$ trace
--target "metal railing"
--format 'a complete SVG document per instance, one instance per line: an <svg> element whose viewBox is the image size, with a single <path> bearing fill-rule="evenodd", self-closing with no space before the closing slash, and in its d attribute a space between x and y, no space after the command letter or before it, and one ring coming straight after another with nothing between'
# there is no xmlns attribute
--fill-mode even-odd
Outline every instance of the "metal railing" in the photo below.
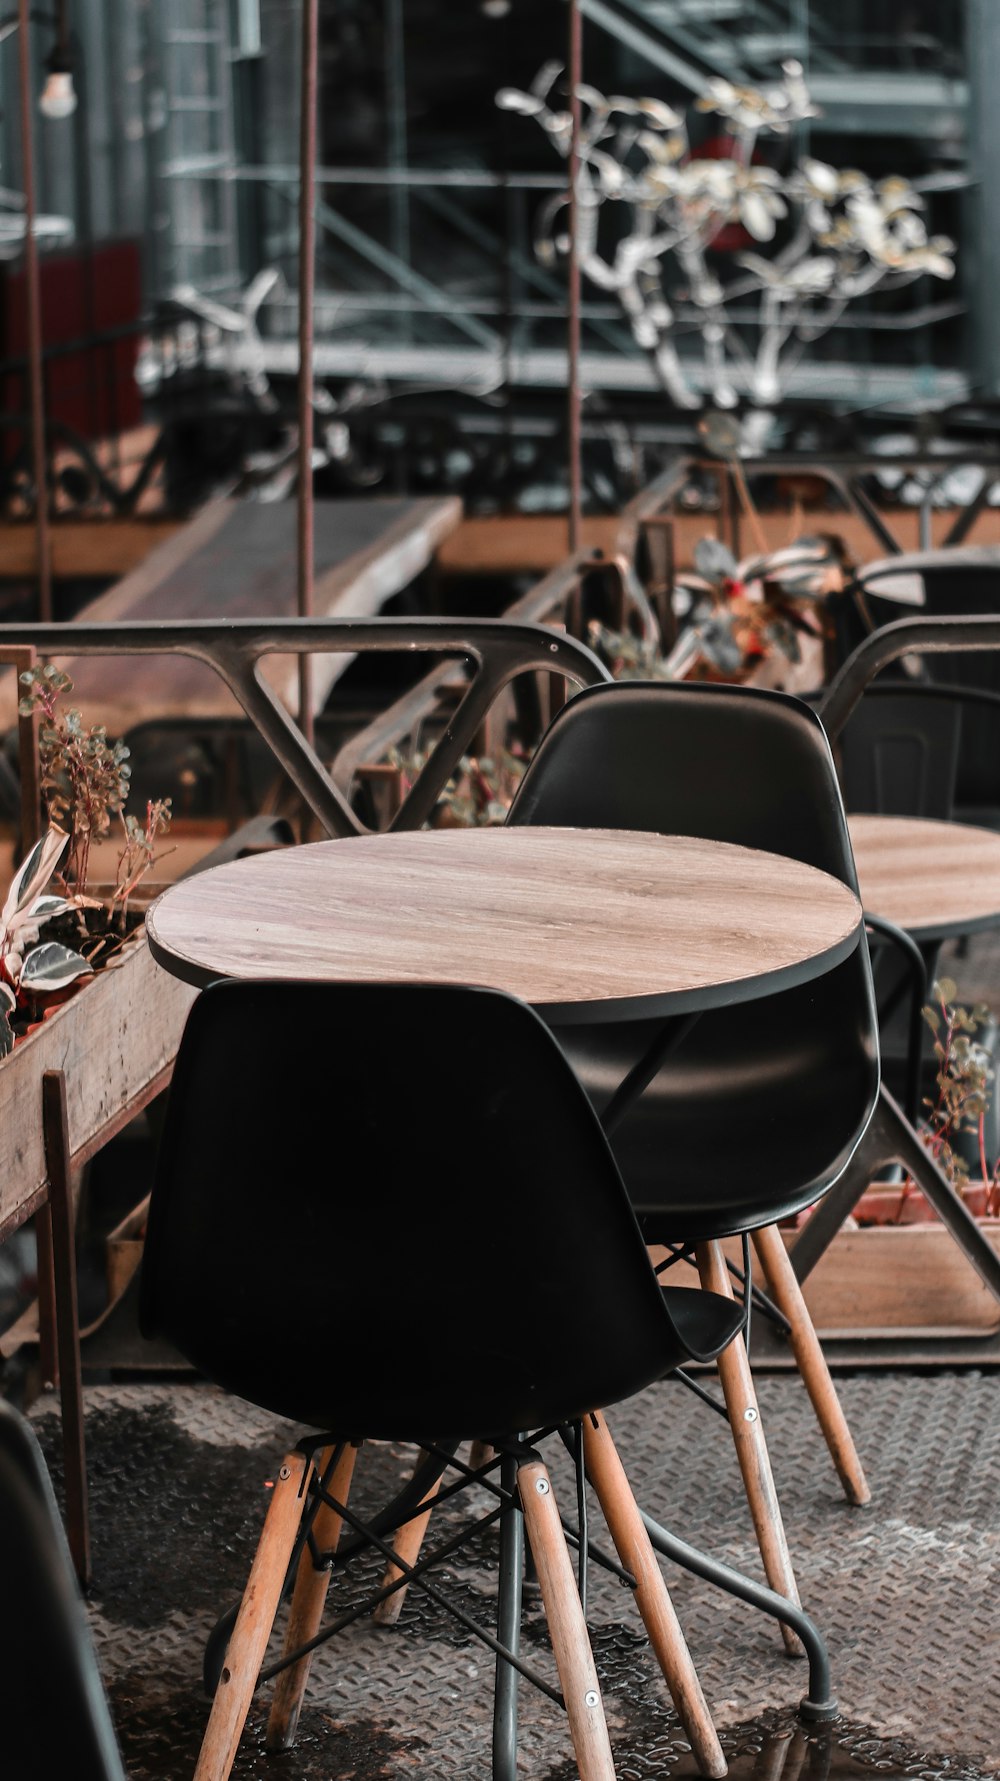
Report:
<svg viewBox="0 0 1000 1781"><path fill-rule="evenodd" d="M0 624L0 650L29 645L40 656L101 656L186 655L209 666L228 687L310 811L333 837L369 832L277 694L261 676L262 661L270 655L406 653L443 656L469 664L470 680L430 755L390 824L393 829L416 829L429 819L439 798L499 695L518 675L543 672L583 686L609 679L608 671L582 643L536 624L495 620L428 619L415 621L384 618L367 620L307 619L167 622Z"/></svg>

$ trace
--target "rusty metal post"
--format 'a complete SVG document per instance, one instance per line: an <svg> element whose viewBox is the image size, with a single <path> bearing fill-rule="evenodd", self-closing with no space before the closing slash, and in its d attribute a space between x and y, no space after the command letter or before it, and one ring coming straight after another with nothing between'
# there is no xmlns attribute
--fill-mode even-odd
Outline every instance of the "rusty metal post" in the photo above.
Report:
<svg viewBox="0 0 1000 1781"><path fill-rule="evenodd" d="M567 420L569 471L568 550L573 555L581 547L581 402L580 379L580 274L577 239L580 109L579 89L582 76L582 22L578 0L569 0L568 79L571 128L568 167L569 178L568 231L569 244L567 278L568 296L568 318L567 355L568 359Z"/></svg>
<svg viewBox="0 0 1000 1781"><path fill-rule="evenodd" d="M42 1116L48 1176L59 1380L62 1416L67 1532L70 1549L81 1585L86 1586L90 1575L90 1541L75 1250L75 1216L65 1076L62 1070L45 1071L42 1082Z"/></svg>
<svg viewBox="0 0 1000 1781"><path fill-rule="evenodd" d="M21 115L22 174L25 200L25 275L33 472L35 485L35 518L40 619L45 623L52 619L52 572L47 490L40 285L35 217L32 114L33 108L29 24L30 11L28 0L18 0L19 99Z"/></svg>
<svg viewBox="0 0 1000 1781"><path fill-rule="evenodd" d="M26 717L18 712L18 762L20 786L21 826L20 844L23 857L40 837L42 827L37 713ZM35 666L37 652L29 645L0 645L0 664L13 667L19 679L22 672Z"/></svg>
<svg viewBox="0 0 1000 1781"><path fill-rule="evenodd" d="M312 376L313 361L315 241L314 192L317 133L318 0L301 0L300 192L299 199L299 335L298 406L298 465L297 512L298 521L297 610L300 617L312 617L314 602L314 531L312 463L313 441ZM312 659L305 653L299 659L299 724L308 742L314 740Z"/></svg>

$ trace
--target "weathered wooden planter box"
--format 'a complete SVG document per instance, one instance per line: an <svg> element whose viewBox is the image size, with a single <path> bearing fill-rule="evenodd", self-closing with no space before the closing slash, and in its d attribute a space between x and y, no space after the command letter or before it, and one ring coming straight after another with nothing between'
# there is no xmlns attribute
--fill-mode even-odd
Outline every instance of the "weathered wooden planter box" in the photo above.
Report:
<svg viewBox="0 0 1000 1781"><path fill-rule="evenodd" d="M937 1222L871 1226L839 1232L802 1287L818 1335L829 1339L951 1337L984 1337L1000 1332L1000 1306L965 1259L947 1229ZM680 1264L665 1277L671 1284L697 1285L695 1270ZM980 1219L978 1224L1000 1254L1000 1219ZM723 1244L731 1260L741 1266L741 1249L739 1241ZM663 1259L664 1251L653 1249L654 1260ZM789 1248L796 1233L785 1233Z"/></svg>
<svg viewBox="0 0 1000 1781"><path fill-rule="evenodd" d="M803 1292L818 1333L826 1337L877 1336L986 1336L1000 1331L1000 1306L961 1253L949 1231L939 1223L927 1222L841 1230L805 1283ZM991 1245L1000 1253L1000 1219L978 1220Z"/></svg>
<svg viewBox="0 0 1000 1781"><path fill-rule="evenodd" d="M0 1232L20 1215L46 1184L46 1164L42 1117L42 1076L49 1069L65 1072L70 1149L73 1156L99 1144L102 1130L112 1128L174 1060L186 1016L198 991L172 977L153 961L141 929L111 962L0 1061Z"/></svg>

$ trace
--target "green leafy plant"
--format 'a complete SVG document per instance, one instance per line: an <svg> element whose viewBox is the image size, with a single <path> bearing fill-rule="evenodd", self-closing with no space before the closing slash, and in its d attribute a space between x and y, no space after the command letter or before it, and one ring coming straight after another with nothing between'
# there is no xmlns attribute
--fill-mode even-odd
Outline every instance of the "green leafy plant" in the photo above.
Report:
<svg viewBox="0 0 1000 1781"><path fill-rule="evenodd" d="M13 1015L29 996L41 996L63 990L76 979L93 971L90 963L83 955L55 941L38 944L40 928L47 922L78 907L76 899L51 894L47 891L68 845L70 837L53 825L44 837L31 849L12 882L0 914L0 1056L6 1055L14 1045Z"/></svg>
<svg viewBox="0 0 1000 1781"><path fill-rule="evenodd" d="M17 1023L29 1022L39 1002L65 991L120 947L127 923L129 899L156 859L156 841L170 828L170 800L149 801L143 822L123 811L129 788L129 750L123 741L109 742L104 726L87 727L78 708L61 709L59 701L73 688L70 677L50 664L22 673L20 713L40 716L39 745L42 790L49 816L49 830L29 852L13 880L0 913L0 1058L14 1047ZM123 837L114 886L106 903L86 895L92 843L108 836L114 816L120 819ZM65 917L64 933L78 945L66 946L61 938L38 943L41 926Z"/></svg>
<svg viewBox="0 0 1000 1781"><path fill-rule="evenodd" d="M839 564L829 539L803 538L786 548L738 561L719 539L708 537L699 540L694 552L694 569L678 574L674 596L675 611L683 623L677 643L666 657L655 640L611 629L593 619L588 626L588 641L616 679L677 680L710 676L737 678L749 673L766 658L777 654L794 666L802 660L802 639L821 637L821 620L806 609L806 601L819 601L839 575Z"/></svg>

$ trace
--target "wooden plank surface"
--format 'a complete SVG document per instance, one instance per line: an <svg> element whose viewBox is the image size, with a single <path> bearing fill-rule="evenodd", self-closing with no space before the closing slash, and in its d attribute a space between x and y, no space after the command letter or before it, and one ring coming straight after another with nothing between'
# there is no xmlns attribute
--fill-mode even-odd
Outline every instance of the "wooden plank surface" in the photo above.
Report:
<svg viewBox="0 0 1000 1781"><path fill-rule="evenodd" d="M802 1287L815 1329L826 1339L905 1337L909 1338L980 1337L1000 1331L1000 1306L957 1247L950 1232L940 1223L841 1229ZM696 1268L680 1262L663 1277L670 1285L698 1287ZM980 1225L992 1245L1000 1252L1000 1220L985 1220ZM742 1267L741 1246L736 1238L722 1245L730 1259ZM650 1253L655 1265L666 1258L666 1250L652 1246ZM796 1231L782 1232L787 1246L795 1240Z"/></svg>
<svg viewBox="0 0 1000 1781"><path fill-rule="evenodd" d="M561 515L535 514L468 516L448 539L438 559L443 572L450 574L504 573L526 571L546 572L568 556L566 519ZM770 549L783 548L800 536L829 531L842 539L850 560L863 564L885 556L885 546L856 514L831 509L790 509L781 513L762 513L759 523ZM679 567L691 568L695 544L718 531L718 513L710 511L674 515L676 561ZM621 515L589 516L583 521L582 542L585 548L599 548L611 556L618 546ZM906 552L919 550L919 515L916 509L890 510L882 515ZM980 545L1000 544L1000 509L987 508L977 519L968 541ZM934 543L941 545L958 515L955 509L936 510L932 514ZM751 529L741 520L738 556L756 551Z"/></svg>
<svg viewBox="0 0 1000 1781"><path fill-rule="evenodd" d="M272 617L295 616L295 503L264 504L226 500L208 504L191 522L152 551L143 564L78 614L85 621ZM416 499L369 497L315 503L315 612L322 616L372 616L428 565L441 541L460 522L462 505L456 497ZM184 656L120 659L65 660L75 684L73 697L90 721L102 721L113 735L155 715L232 715L240 708L213 671ZM297 667L293 658L275 659L267 669L268 678L292 709L297 697ZM352 658L343 655L315 658L314 689L318 705ZM12 676L0 683L0 726L13 722L14 700Z"/></svg>
<svg viewBox="0 0 1000 1781"><path fill-rule="evenodd" d="M150 517L130 517L126 518L56 519L50 530L53 571L55 579L106 579L112 576L124 576L145 560L151 551L183 528L181 520ZM0 580L29 580L37 574L37 538L32 521L10 521L0 524Z"/></svg>
<svg viewBox="0 0 1000 1781"><path fill-rule="evenodd" d="M847 818L865 909L889 919L919 939L941 938L980 930L1000 923L1000 834L959 823L857 813Z"/></svg>
<svg viewBox="0 0 1000 1781"><path fill-rule="evenodd" d="M471 983L502 988L566 1020L587 1005L607 1018L717 1006L806 980L848 955L858 931L859 904L847 887L802 863L719 842L627 832L524 827L391 833L298 847L215 868L170 888L146 916L150 948L163 965L199 984L216 977Z"/></svg>
<svg viewBox="0 0 1000 1781"><path fill-rule="evenodd" d="M66 1075L70 1147L74 1154L90 1143L174 1058L194 992L156 965L141 937L73 997L58 1008L0 1063L0 1227L31 1197L47 1178L41 1115L41 1078L46 1069L62 1069Z"/></svg>

